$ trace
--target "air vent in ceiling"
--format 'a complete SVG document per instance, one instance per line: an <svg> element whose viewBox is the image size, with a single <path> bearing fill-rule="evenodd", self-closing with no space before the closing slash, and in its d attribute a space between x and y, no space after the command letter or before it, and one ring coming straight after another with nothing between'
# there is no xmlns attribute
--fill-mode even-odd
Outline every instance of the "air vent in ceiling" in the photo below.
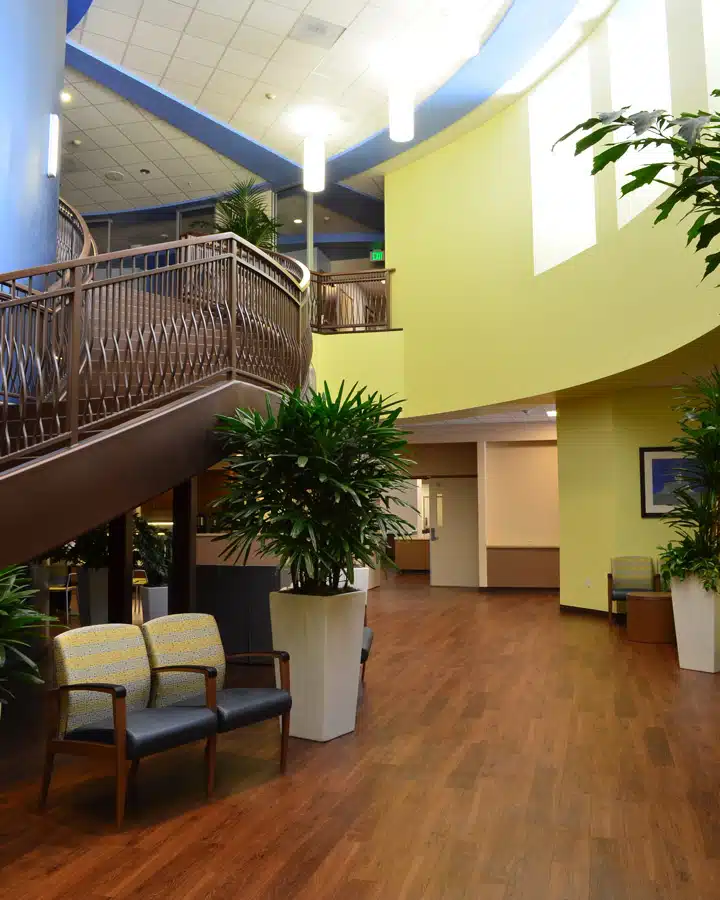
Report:
<svg viewBox="0 0 720 900"><path fill-rule="evenodd" d="M302 14L289 34L289 37L300 42L315 45L327 49L331 49L346 29L344 27L307 15Z"/></svg>
<svg viewBox="0 0 720 900"><path fill-rule="evenodd" d="M124 180L125 176L122 172L113 170L105 172L105 179L112 182L119 182Z"/></svg>

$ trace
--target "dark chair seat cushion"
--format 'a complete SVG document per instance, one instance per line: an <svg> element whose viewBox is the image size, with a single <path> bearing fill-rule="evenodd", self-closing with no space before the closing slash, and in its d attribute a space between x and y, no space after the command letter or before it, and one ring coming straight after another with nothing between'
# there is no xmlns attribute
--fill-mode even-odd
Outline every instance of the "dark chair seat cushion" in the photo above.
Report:
<svg viewBox="0 0 720 900"><path fill-rule="evenodd" d="M369 657L372 646L374 635L372 629L369 627L365 626L363 633L363 640L361 652L361 663L364 664Z"/></svg>
<svg viewBox="0 0 720 900"><path fill-rule="evenodd" d="M217 691L217 714L218 732L226 732L278 716L290 710L292 703L291 695L288 691L274 688L230 688ZM183 708L199 706L204 703L204 698L200 696L181 701L177 706Z"/></svg>
<svg viewBox="0 0 720 900"><path fill-rule="evenodd" d="M127 758L135 759L163 751L205 738L217 731L217 719L214 713L204 705L204 697L203 703L193 708L170 707L143 709L127 713ZM109 744L114 743L114 732L113 719L109 718L68 731L64 737L68 740L78 740Z"/></svg>

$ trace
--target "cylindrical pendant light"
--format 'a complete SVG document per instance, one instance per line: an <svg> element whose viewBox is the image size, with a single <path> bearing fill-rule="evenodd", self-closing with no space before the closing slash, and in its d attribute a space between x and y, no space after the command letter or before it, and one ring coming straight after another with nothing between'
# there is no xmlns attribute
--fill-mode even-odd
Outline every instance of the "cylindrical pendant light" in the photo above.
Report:
<svg viewBox="0 0 720 900"><path fill-rule="evenodd" d="M303 186L305 191L313 193L324 191L325 186L325 137L314 134L305 137L303 144Z"/></svg>
<svg viewBox="0 0 720 900"><path fill-rule="evenodd" d="M402 143L413 140L414 136L415 92L411 85L405 80L393 80L389 87L388 95L389 133L391 140Z"/></svg>

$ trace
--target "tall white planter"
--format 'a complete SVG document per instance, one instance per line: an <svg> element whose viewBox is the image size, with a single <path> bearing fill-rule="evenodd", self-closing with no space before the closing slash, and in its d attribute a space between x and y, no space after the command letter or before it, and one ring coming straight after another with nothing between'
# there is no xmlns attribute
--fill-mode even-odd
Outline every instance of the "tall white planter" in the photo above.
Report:
<svg viewBox="0 0 720 900"><path fill-rule="evenodd" d="M353 591L333 596L309 596L282 591L269 594L274 649L289 651L291 691L293 700L290 734L295 737L324 742L354 731L356 718L366 593L362 591Z"/></svg>
<svg viewBox="0 0 720 900"><path fill-rule="evenodd" d="M153 619L166 616L168 615L168 586L153 586L155 587L142 586L140 589L143 617L143 622L147 622Z"/></svg>
<svg viewBox="0 0 720 900"><path fill-rule="evenodd" d="M671 587L674 618L678 649L679 664L681 668L712 673L720 671L720 595L706 591L697 577L693 576L682 580L673 577Z"/></svg>

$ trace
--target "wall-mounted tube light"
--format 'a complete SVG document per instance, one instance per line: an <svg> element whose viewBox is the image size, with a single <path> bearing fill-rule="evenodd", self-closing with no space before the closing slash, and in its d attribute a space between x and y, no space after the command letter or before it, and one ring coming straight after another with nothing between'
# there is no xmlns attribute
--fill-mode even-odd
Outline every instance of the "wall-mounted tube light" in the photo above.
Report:
<svg viewBox="0 0 720 900"><path fill-rule="evenodd" d="M303 187L306 192L314 193L323 191L325 187L325 141L324 136L312 135L304 137L303 148Z"/></svg>
<svg viewBox="0 0 720 900"><path fill-rule="evenodd" d="M48 145L47 173L48 177L57 177L58 173L59 161L60 129L60 120L58 115L54 113L50 115Z"/></svg>

